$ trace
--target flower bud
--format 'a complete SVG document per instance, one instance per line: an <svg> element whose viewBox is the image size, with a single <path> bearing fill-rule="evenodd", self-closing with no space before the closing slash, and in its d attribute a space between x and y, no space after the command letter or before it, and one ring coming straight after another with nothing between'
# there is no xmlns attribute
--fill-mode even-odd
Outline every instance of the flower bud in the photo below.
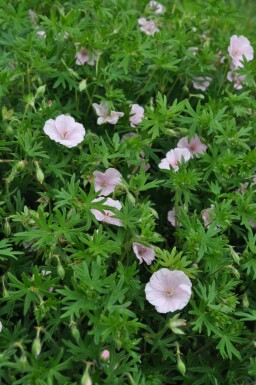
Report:
<svg viewBox="0 0 256 385"><path fill-rule="evenodd" d="M65 276L65 270L60 262L58 262L57 268L57 272L61 279L63 280Z"/></svg>
<svg viewBox="0 0 256 385"><path fill-rule="evenodd" d="M109 361L110 358L110 354L109 350L106 349L102 351L100 357L103 362Z"/></svg>
<svg viewBox="0 0 256 385"><path fill-rule="evenodd" d="M71 327L71 331L72 335L76 341L77 342L79 342L80 338L80 333L76 325L73 323L73 325Z"/></svg>
<svg viewBox="0 0 256 385"><path fill-rule="evenodd" d="M169 322L169 326L173 333L178 334L186 334L179 328L186 326L186 320L184 319L180 319L178 318L180 314L177 314L171 318Z"/></svg>
<svg viewBox="0 0 256 385"><path fill-rule="evenodd" d="M24 170L24 169L26 165L25 161L21 160L23 161L19 161L17 164L17 170L20 171Z"/></svg>
<svg viewBox="0 0 256 385"><path fill-rule="evenodd" d="M87 81L88 80L84 79L79 83L79 90L80 92L84 91L87 87Z"/></svg>
<svg viewBox="0 0 256 385"><path fill-rule="evenodd" d="M41 342L39 336L37 336L34 340L32 346L32 354L36 357L38 357L40 355L41 351Z"/></svg>
<svg viewBox="0 0 256 385"><path fill-rule="evenodd" d="M41 86L37 89L36 93L35 98L38 98L44 95L46 87L44 84L43 86Z"/></svg>
<svg viewBox="0 0 256 385"><path fill-rule="evenodd" d="M7 136L12 136L14 131L12 127L11 127L9 124L6 128L5 132Z"/></svg>
<svg viewBox="0 0 256 385"><path fill-rule="evenodd" d="M89 366L87 366L84 374L83 375L82 379L81 380L81 385L92 385L92 383L89 373Z"/></svg>
<svg viewBox="0 0 256 385"><path fill-rule="evenodd" d="M8 220L6 217L4 225L4 232L7 237L11 234L11 228Z"/></svg>
<svg viewBox="0 0 256 385"><path fill-rule="evenodd" d="M184 362L183 361L180 357L180 355L178 355L177 367L180 373L184 376L185 376L186 371L186 367Z"/></svg>
<svg viewBox="0 0 256 385"><path fill-rule="evenodd" d="M230 248L230 253L235 262L239 265L240 261L240 256L239 258L238 252L237 254L232 246Z"/></svg>
<svg viewBox="0 0 256 385"><path fill-rule="evenodd" d="M20 358L20 363L21 371L24 372L27 368L28 364L26 355L23 353Z"/></svg>
<svg viewBox="0 0 256 385"><path fill-rule="evenodd" d="M36 171L36 177L38 181L42 184L44 180L44 174L37 161L35 161Z"/></svg>
<svg viewBox="0 0 256 385"><path fill-rule="evenodd" d="M248 297L246 292L244 292L242 299L242 303L244 307L249 307L250 305Z"/></svg>

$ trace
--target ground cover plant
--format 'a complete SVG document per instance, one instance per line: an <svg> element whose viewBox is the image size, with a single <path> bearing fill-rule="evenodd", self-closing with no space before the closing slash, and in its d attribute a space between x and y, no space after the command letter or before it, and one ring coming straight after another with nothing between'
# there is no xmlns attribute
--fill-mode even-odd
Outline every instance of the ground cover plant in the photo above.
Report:
<svg viewBox="0 0 256 385"><path fill-rule="evenodd" d="M247 385L255 383L256 369L255 345L256 215L256 180L255 49L254 5L251 1L206 0L164 0L160 2L145 0L106 0L70 1L0 0L0 69L1 130L0 147L1 192L0 203L1 228L0 249L1 274L0 339L0 383L4 385L209 385Z"/></svg>

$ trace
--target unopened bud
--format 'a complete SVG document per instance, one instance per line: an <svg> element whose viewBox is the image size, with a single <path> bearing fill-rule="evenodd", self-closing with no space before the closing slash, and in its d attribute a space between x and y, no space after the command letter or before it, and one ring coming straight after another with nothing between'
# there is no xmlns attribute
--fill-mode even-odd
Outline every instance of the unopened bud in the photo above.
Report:
<svg viewBox="0 0 256 385"><path fill-rule="evenodd" d="M63 280L65 276L65 270L60 262L58 262L57 268L57 272L60 278Z"/></svg>
<svg viewBox="0 0 256 385"><path fill-rule="evenodd" d="M249 307L250 305L248 297L246 292L244 292L242 299L242 303L244 307Z"/></svg>
<svg viewBox="0 0 256 385"><path fill-rule="evenodd" d="M32 354L36 357L38 357L40 355L41 351L41 346L42 348L40 338L38 335L34 340L32 346Z"/></svg>
<svg viewBox="0 0 256 385"><path fill-rule="evenodd" d="M232 246L230 248L230 253L235 262L238 264L240 263L240 258L238 254L238 252L237 254Z"/></svg>
<svg viewBox="0 0 256 385"><path fill-rule="evenodd" d="M36 93L35 98L38 98L44 95L46 87L44 84L43 86L41 86L37 89Z"/></svg>
<svg viewBox="0 0 256 385"><path fill-rule="evenodd" d="M14 131L12 127L9 125L6 127L5 133L6 131L6 135L11 136L12 136Z"/></svg>
<svg viewBox="0 0 256 385"><path fill-rule="evenodd" d="M79 90L80 92L84 91L87 87L87 81L88 80L84 79L79 83Z"/></svg>
<svg viewBox="0 0 256 385"><path fill-rule="evenodd" d="M27 366L28 364L26 355L23 353L20 358L20 363L21 371L24 372L27 368Z"/></svg>
<svg viewBox="0 0 256 385"><path fill-rule="evenodd" d="M80 333L76 325L74 323L71 327L71 331L72 335L76 341L77 342L79 342L80 338Z"/></svg>
<svg viewBox="0 0 256 385"><path fill-rule="evenodd" d="M87 366L84 374L83 375L82 379L81 380L81 385L92 385L92 383L89 373L89 366Z"/></svg>
<svg viewBox="0 0 256 385"><path fill-rule="evenodd" d="M10 224L7 218L5 219L4 228L4 232L7 237L11 234L11 229Z"/></svg>
<svg viewBox="0 0 256 385"><path fill-rule="evenodd" d="M20 171L25 170L23 169L27 166L26 165L25 161L21 160L23 161L19 161L17 164L17 170Z"/></svg>
<svg viewBox="0 0 256 385"><path fill-rule="evenodd" d="M184 362L183 361L180 357L180 355L178 355L177 367L180 373L184 376L185 376L186 371L186 367Z"/></svg>
<svg viewBox="0 0 256 385"><path fill-rule="evenodd" d="M186 334L179 328L181 327L185 327L186 325L186 320L184 319L180 319L178 318L180 314L177 314L171 318L169 322L169 326L173 333L178 334Z"/></svg>
<svg viewBox="0 0 256 385"><path fill-rule="evenodd" d="M44 174L37 161L35 161L36 169L36 177L38 181L42 184L44 180Z"/></svg>
<svg viewBox="0 0 256 385"><path fill-rule="evenodd" d="M107 362L105 361L109 361L110 357L110 353L109 350L106 349L102 351L100 356L101 360Z"/></svg>

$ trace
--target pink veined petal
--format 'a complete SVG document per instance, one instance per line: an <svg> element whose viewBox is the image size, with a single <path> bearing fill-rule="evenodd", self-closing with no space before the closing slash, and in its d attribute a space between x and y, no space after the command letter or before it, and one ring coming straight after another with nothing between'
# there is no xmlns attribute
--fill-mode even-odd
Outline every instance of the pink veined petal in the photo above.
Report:
<svg viewBox="0 0 256 385"><path fill-rule="evenodd" d="M121 173L117 170L113 168L110 168L106 170L105 173L106 176L109 184L115 184L115 185L120 183L121 181Z"/></svg>
<svg viewBox="0 0 256 385"><path fill-rule="evenodd" d="M47 135L51 138L49 139L55 140L60 139L60 136L57 130L56 131L55 121L52 119L50 119L46 121L43 129L46 135Z"/></svg>
<svg viewBox="0 0 256 385"><path fill-rule="evenodd" d="M164 158L164 160L163 158L158 166L160 169L165 169L170 170L170 165L167 159L168 158Z"/></svg>
<svg viewBox="0 0 256 385"><path fill-rule="evenodd" d="M63 115L64 114L60 115L55 119L56 130L57 129L60 134L61 134L66 130L68 131L73 129L73 127L75 124L76 123L74 119L74 118L70 117L72 116Z"/></svg>
<svg viewBox="0 0 256 385"><path fill-rule="evenodd" d="M104 220L105 216L103 213L98 210L94 209L91 209L91 211L94 215L97 220L100 221Z"/></svg>

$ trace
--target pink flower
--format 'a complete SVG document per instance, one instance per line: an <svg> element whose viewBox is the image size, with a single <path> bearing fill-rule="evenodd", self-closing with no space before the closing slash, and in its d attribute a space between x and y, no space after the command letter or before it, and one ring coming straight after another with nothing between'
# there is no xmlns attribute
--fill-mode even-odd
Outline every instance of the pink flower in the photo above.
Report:
<svg viewBox="0 0 256 385"><path fill-rule="evenodd" d="M124 113L122 112L113 111L109 112L108 105L108 103L104 102L99 103L101 104L93 103L93 106L95 110L97 115L98 115L97 124L100 125L107 123L114 124L112 125L116 124L119 119L119 118L124 116Z"/></svg>
<svg viewBox="0 0 256 385"><path fill-rule="evenodd" d="M193 47L189 47L188 50L191 51L194 56L196 56L197 53L199 49L199 48L195 46Z"/></svg>
<svg viewBox="0 0 256 385"><path fill-rule="evenodd" d="M153 20L148 20L145 18L140 18L139 17L138 22L140 26L140 30L148 35L152 35L152 36L157 32L159 32L159 30Z"/></svg>
<svg viewBox="0 0 256 385"><path fill-rule="evenodd" d="M133 137L137 135L136 134L135 132L129 132L127 133L123 135L122 135L121 139L121 143L122 143L126 142L124 141L128 139L128 140Z"/></svg>
<svg viewBox="0 0 256 385"><path fill-rule="evenodd" d="M228 50L229 54L232 59L232 62L235 67L243 67L243 62L242 64L244 57L245 57L247 61L251 61L254 57L254 51L249 41L246 37L242 36L233 35L230 39L230 44L228 48Z"/></svg>
<svg viewBox="0 0 256 385"><path fill-rule="evenodd" d="M156 272L152 275L150 280L147 284L145 288L146 298L151 304L155 306L157 312L162 313L174 312L174 311L182 309L187 305L191 296L191 290L192 284L190 280L183 271L175 270L172 271L166 268L162 268Z"/></svg>
<svg viewBox="0 0 256 385"><path fill-rule="evenodd" d="M155 257L155 253L154 248L150 247L147 247L139 243L134 242L132 246L133 248L133 250L137 258L139 259L140 263L140 264L144 261L148 265L149 265L154 261Z"/></svg>
<svg viewBox="0 0 256 385"><path fill-rule="evenodd" d="M76 53L75 58L76 56L76 61L75 63L80 66L85 64L86 63L91 66L93 66L98 57L94 54L88 51L83 47L81 47L80 51Z"/></svg>
<svg viewBox="0 0 256 385"><path fill-rule="evenodd" d="M121 183L121 175L119 171L113 168L109 168L103 173L99 171L94 171L93 176L94 174L95 191L97 192L101 190L101 194L102 196L106 196L113 192L115 189L116 185Z"/></svg>
<svg viewBox="0 0 256 385"><path fill-rule="evenodd" d="M163 14L165 11L165 7L160 3L156 1L153 0L149 2L149 9L155 13L156 14Z"/></svg>
<svg viewBox="0 0 256 385"><path fill-rule="evenodd" d="M212 80L210 77L196 77L192 82L194 88L197 89L204 91L208 88Z"/></svg>
<svg viewBox="0 0 256 385"><path fill-rule="evenodd" d="M200 154L204 153L207 149L207 146L202 143L201 143L200 139L196 134L190 141L189 143L188 138L188 136L184 137L180 139L177 145L178 148L187 148L190 152L192 158L195 154Z"/></svg>
<svg viewBox="0 0 256 385"><path fill-rule="evenodd" d="M37 24L37 15L35 11L31 9L29 9L29 17L31 21L32 24L35 25Z"/></svg>
<svg viewBox="0 0 256 385"><path fill-rule="evenodd" d="M108 361L110 358L110 354L109 350L106 350L106 349L102 351L100 357L102 361Z"/></svg>
<svg viewBox="0 0 256 385"><path fill-rule="evenodd" d="M37 35L41 38L46 38L46 32L42 30L38 31L37 30Z"/></svg>
<svg viewBox="0 0 256 385"><path fill-rule="evenodd" d="M173 168L175 172L177 172L179 168L179 163L181 163L182 159L186 162L191 158L191 154L189 150L186 148L176 148L171 150L166 154L166 158L162 159L159 165L160 170L161 169L165 169L170 170L170 166L171 167Z"/></svg>
<svg viewBox="0 0 256 385"><path fill-rule="evenodd" d="M144 116L144 108L140 106L137 104L131 104L130 119L129 117L130 125L131 127L135 127L143 120Z"/></svg>
<svg viewBox="0 0 256 385"><path fill-rule="evenodd" d="M175 227L177 223L177 226L181 226L181 224L177 221L175 208L171 209L173 210L168 211L167 217L168 221L172 224L173 227Z"/></svg>
<svg viewBox="0 0 256 385"><path fill-rule="evenodd" d="M76 146L83 141L86 132L82 124L76 122L73 117L65 115L59 115L55 120L51 119L47 120L45 124L43 129L46 135L56 142L61 144L69 148L75 147Z"/></svg>
<svg viewBox="0 0 256 385"><path fill-rule="evenodd" d="M212 220L215 216L215 207L212 203L210 207L211 208L204 209L201 214L202 215L203 223L204 221L204 226L208 228L210 225L212 221Z"/></svg>
<svg viewBox="0 0 256 385"><path fill-rule="evenodd" d="M239 75L232 70L227 73L227 80L234 83L234 88L238 90L242 89L243 87L243 83L246 78L246 75Z"/></svg>
<svg viewBox="0 0 256 385"><path fill-rule="evenodd" d="M91 211L94 215L97 220L103 222L104 222L115 225L121 227L123 222L119 219L114 217L115 214L111 211L107 209L102 211L104 211L104 213L96 209L91 209ZM119 210L123 207L122 206L120 202L116 200L110 199L112 198L107 198L104 204L104 206L110 206ZM95 199L91 202L98 202L104 199L104 197L99 197Z"/></svg>

